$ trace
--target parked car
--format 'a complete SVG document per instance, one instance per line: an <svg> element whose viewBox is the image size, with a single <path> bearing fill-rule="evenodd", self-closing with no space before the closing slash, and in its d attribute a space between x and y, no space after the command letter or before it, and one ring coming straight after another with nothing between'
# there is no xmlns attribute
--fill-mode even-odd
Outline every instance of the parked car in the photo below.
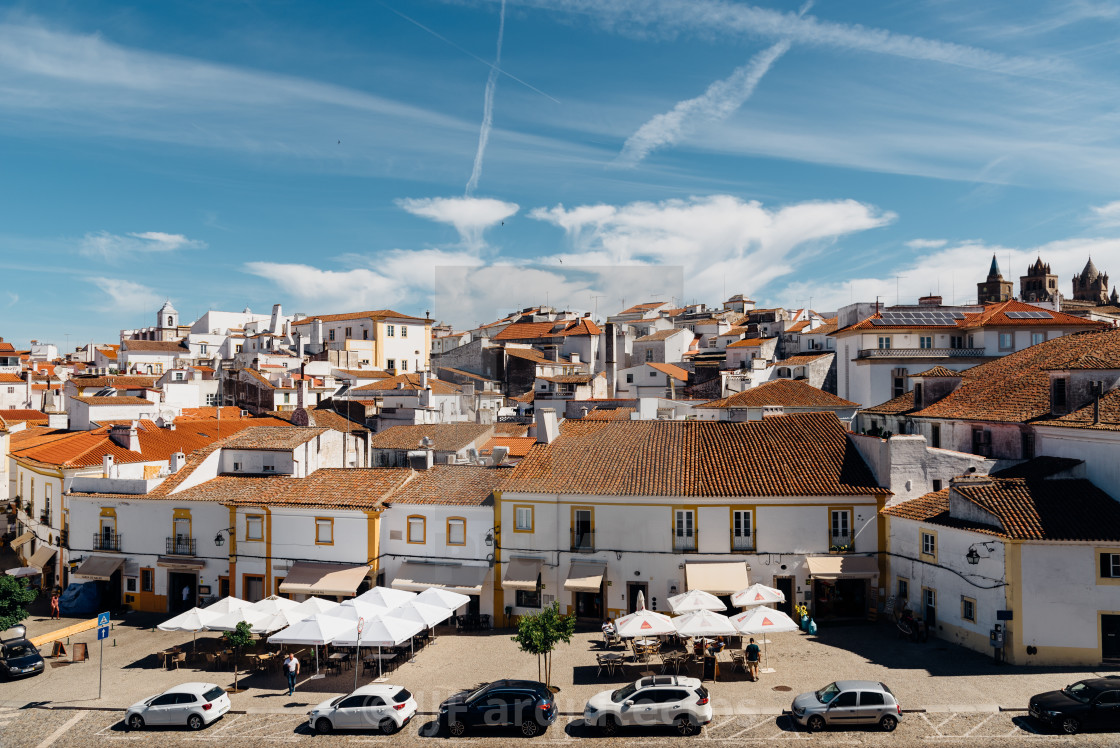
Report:
<svg viewBox="0 0 1120 748"><path fill-rule="evenodd" d="M401 686L392 685L370 684L359 688L349 694L322 702L309 713L309 726L323 735L337 729L378 729L385 734L390 734L404 727L414 716L418 707L411 693Z"/></svg>
<svg viewBox="0 0 1120 748"><path fill-rule="evenodd" d="M153 725L184 725L193 730L198 730L221 717L231 708L231 702L224 689L212 683L191 682L175 686L163 693L132 705L126 712L125 723L129 729L137 730Z"/></svg>
<svg viewBox="0 0 1120 748"><path fill-rule="evenodd" d="M45 668L44 661L37 649L25 636L25 629L21 625L9 630L13 637L0 642L0 673L7 679L12 679L32 676L42 673Z"/></svg>
<svg viewBox="0 0 1120 748"><path fill-rule="evenodd" d="M641 679L616 690L599 692L586 703L583 717L586 724L598 727L604 734L615 735L621 726L674 726L681 735L697 734L702 726L711 722L713 713L708 692L699 679L676 676L654 676Z"/></svg>
<svg viewBox="0 0 1120 748"><path fill-rule="evenodd" d="M462 736L468 728L510 726L518 727L523 735L531 737L547 729L557 717L557 708L552 694L545 685L539 682L525 680L501 680L479 686L472 690L458 693L443 702L439 709L439 724L453 736Z"/></svg>
<svg viewBox="0 0 1120 748"><path fill-rule="evenodd" d="M1067 734L1075 734L1085 728L1103 729L1113 731L1120 730L1120 675L1111 675L1101 678L1082 680L1057 691L1046 692L1032 696L1029 702L1029 714L1034 719Z"/></svg>
<svg viewBox="0 0 1120 748"><path fill-rule="evenodd" d="M902 715L901 706L889 688L881 682L851 680L834 682L817 691L802 694L795 698L792 705L792 713L794 721L812 731L822 730L827 725L876 725L888 732L895 730Z"/></svg>

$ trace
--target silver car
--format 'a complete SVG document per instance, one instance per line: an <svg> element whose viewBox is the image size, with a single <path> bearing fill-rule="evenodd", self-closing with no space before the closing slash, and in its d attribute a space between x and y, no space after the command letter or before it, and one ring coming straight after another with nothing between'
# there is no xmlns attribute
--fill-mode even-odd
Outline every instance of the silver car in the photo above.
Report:
<svg viewBox="0 0 1120 748"><path fill-rule="evenodd" d="M877 725L886 732L893 731L901 718L902 709L894 695L885 684L879 682L850 680L831 683L818 691L802 694L795 698L792 705L792 716L796 722L812 731L822 730L826 726Z"/></svg>

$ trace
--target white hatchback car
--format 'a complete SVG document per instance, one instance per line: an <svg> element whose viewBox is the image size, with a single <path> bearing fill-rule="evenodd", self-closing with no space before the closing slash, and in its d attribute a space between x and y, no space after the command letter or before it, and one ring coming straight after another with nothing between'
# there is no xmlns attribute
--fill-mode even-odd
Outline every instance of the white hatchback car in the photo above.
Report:
<svg viewBox="0 0 1120 748"><path fill-rule="evenodd" d="M674 726L681 735L693 735L712 720L713 712L708 692L699 679L676 676L653 676L643 678L614 691L604 691L592 697L587 703L584 713L584 723L597 727L605 734L614 735L620 726Z"/></svg>
<svg viewBox="0 0 1120 748"><path fill-rule="evenodd" d="M190 682L173 687L161 694L137 703L128 708L125 718L125 724L130 729L138 730L150 725L184 725L193 730L198 730L216 720L230 710L231 702L224 689L212 683Z"/></svg>
<svg viewBox="0 0 1120 748"><path fill-rule="evenodd" d="M399 730L410 721L417 711L417 704L411 693L401 686L382 684L369 684L361 687L347 695L320 703L309 714L308 726L323 735L337 729L379 729L382 733L389 734Z"/></svg>

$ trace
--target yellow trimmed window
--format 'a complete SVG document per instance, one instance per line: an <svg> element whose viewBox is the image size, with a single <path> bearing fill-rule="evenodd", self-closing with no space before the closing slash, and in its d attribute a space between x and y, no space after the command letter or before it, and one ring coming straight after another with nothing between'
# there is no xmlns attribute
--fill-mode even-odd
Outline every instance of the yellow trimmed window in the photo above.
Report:
<svg viewBox="0 0 1120 748"><path fill-rule="evenodd" d="M452 517L447 520L447 545L462 546L466 544L466 521L464 518Z"/></svg>
<svg viewBox="0 0 1120 748"><path fill-rule="evenodd" d="M426 542L426 521L425 517L417 515L407 517L407 543L422 544Z"/></svg>
<svg viewBox="0 0 1120 748"><path fill-rule="evenodd" d="M333 519L329 518L316 518L315 523L316 532L315 543L321 545L331 545L334 543L333 536Z"/></svg>

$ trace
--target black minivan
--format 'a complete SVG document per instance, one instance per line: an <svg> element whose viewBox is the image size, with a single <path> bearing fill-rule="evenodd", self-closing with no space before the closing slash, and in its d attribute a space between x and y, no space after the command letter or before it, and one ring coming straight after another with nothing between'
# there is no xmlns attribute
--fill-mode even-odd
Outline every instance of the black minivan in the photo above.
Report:
<svg viewBox="0 0 1120 748"><path fill-rule="evenodd" d="M439 724L455 737L463 735L469 728L510 726L518 728L525 737L532 737L542 732L556 720L557 708L553 695L543 683L525 680L501 680L479 686L469 691L460 692L443 702L439 709Z"/></svg>
<svg viewBox="0 0 1120 748"><path fill-rule="evenodd" d="M1111 675L1106 677L1079 681L1059 691L1052 691L1032 696L1029 702L1029 713L1031 717L1066 734L1075 734L1084 729L1095 729L1109 731L1120 731L1120 675Z"/></svg>

